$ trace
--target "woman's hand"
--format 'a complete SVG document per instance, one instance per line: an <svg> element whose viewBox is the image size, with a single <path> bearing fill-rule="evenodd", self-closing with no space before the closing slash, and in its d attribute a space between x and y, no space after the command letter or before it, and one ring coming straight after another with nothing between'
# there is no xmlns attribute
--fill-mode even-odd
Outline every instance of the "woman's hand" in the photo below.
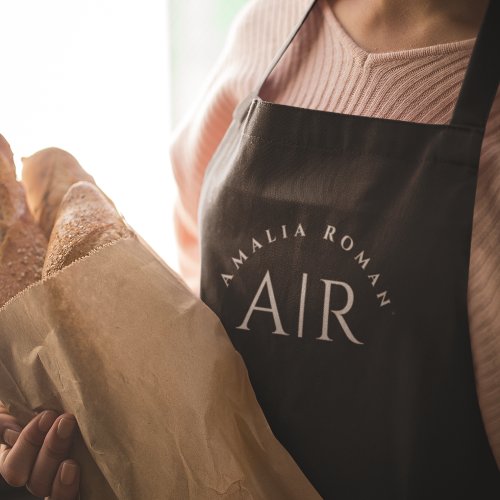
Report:
<svg viewBox="0 0 500 500"><path fill-rule="evenodd" d="M14 418L8 414L4 406L0 402L0 440L2 444L0 448L0 474L8 484L14 487L26 486L31 493L38 497L48 497L52 500L74 500L78 497L79 474L79 465L73 460L67 460L76 430L76 420L72 415L64 414L59 416L53 411L44 411L35 417L22 429Z"/></svg>

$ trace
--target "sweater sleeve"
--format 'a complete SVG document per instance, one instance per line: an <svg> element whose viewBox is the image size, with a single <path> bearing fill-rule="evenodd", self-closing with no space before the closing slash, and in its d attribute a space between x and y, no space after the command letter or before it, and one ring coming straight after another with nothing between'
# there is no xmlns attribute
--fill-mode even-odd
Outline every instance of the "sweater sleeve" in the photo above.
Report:
<svg viewBox="0 0 500 500"><path fill-rule="evenodd" d="M235 107L251 92L258 83L275 54L290 32L307 2L303 0L292 2L288 0L252 0L241 11L232 25L225 47L199 97L186 117L174 133L170 148L170 159L178 189L178 196L174 210L174 224L179 250L181 275L192 290L199 294L200 268L199 228L197 215L199 198L205 170L230 124Z"/></svg>
<svg viewBox="0 0 500 500"><path fill-rule="evenodd" d="M468 289L468 302L471 344L475 368L476 383L483 420L492 449L500 470L500 309L498 305L500 301L500 202L499 198L500 188L500 90L498 90L487 124L481 152L473 226Z"/></svg>

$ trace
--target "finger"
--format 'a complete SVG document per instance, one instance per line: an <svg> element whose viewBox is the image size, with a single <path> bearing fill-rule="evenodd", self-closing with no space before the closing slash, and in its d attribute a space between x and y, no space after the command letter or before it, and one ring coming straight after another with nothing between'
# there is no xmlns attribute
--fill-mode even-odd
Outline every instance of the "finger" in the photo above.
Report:
<svg viewBox="0 0 500 500"><path fill-rule="evenodd" d="M78 496L78 492L80 476L80 469L77 463L73 460L65 460L60 466L53 484L52 491L49 500L75 500Z"/></svg>
<svg viewBox="0 0 500 500"><path fill-rule="evenodd" d="M11 449L11 448L3 444L1 445L0 446L0 476L3 477L3 475L1 469L1 465L2 465Z"/></svg>
<svg viewBox="0 0 500 500"><path fill-rule="evenodd" d="M57 418L47 434L33 466L30 477L27 483L27 487L32 494L37 497L44 497L49 495L52 489L52 485L62 462L67 459L72 444L73 438L76 428L76 420L71 414L63 414Z"/></svg>
<svg viewBox="0 0 500 500"><path fill-rule="evenodd" d="M11 448L1 443L0 448L0 490L2 490L2 484L5 488L5 486L9 486L7 482L3 476L1 470L1 465L5 460ZM1 493L0 496L1 498Z"/></svg>
<svg viewBox="0 0 500 500"><path fill-rule="evenodd" d="M0 442L8 445L13 446L22 428L14 417L8 414L6 409L4 407L0 407Z"/></svg>
<svg viewBox="0 0 500 500"><path fill-rule="evenodd" d="M57 417L56 413L52 411L44 411L31 420L21 432L14 445L2 460L0 458L0 473L9 484L16 487L24 486L27 482L39 451L46 435Z"/></svg>

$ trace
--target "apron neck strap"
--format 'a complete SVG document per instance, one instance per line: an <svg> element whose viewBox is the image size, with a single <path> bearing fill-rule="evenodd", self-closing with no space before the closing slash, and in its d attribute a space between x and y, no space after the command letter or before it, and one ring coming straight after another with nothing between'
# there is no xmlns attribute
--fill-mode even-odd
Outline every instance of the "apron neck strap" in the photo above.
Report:
<svg viewBox="0 0 500 500"><path fill-rule="evenodd" d="M280 61L302 26L305 22L313 8L316 3L316 0L312 0L309 5L299 22L296 25L289 36L276 55L256 88L252 93L252 98L257 97L267 79Z"/></svg>
<svg viewBox="0 0 500 500"><path fill-rule="evenodd" d="M500 76L500 0L490 0L488 7L476 40L450 124L456 126L484 129L498 88Z"/></svg>
<svg viewBox="0 0 500 500"><path fill-rule="evenodd" d="M499 85L500 71L500 0L490 0L489 4L476 40L450 124L454 126L484 129ZM235 112L235 116L242 120L249 105L259 94L264 83L277 65L311 12L317 0L312 0L304 14L272 61L258 85L250 95L243 101Z"/></svg>
<svg viewBox="0 0 500 500"><path fill-rule="evenodd" d="M239 104L233 112L233 119L238 123L242 123L253 100L257 98L264 84L281 59L302 26L308 17L317 0L311 0L307 9L300 20L296 25L287 39L278 52L265 72L259 83L253 91L242 101Z"/></svg>

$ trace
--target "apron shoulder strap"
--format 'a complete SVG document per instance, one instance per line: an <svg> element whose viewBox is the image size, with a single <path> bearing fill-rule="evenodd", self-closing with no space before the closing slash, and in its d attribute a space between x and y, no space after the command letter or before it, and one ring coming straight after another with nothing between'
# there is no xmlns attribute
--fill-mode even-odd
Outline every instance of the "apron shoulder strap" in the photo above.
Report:
<svg viewBox="0 0 500 500"><path fill-rule="evenodd" d="M500 76L500 0L490 0L488 7L476 40L456 105L450 125L464 127L470 127L484 129L498 88Z"/></svg>
<svg viewBox="0 0 500 500"><path fill-rule="evenodd" d="M293 29L289 36L280 49L265 72L259 83L249 96L240 103L233 114L233 117L237 120L241 121L243 119L250 104L258 95L262 87L267 79L279 62L292 42L309 15L317 0L311 0L301 19L300 20Z"/></svg>
<svg viewBox="0 0 500 500"><path fill-rule="evenodd" d="M296 25L290 34L288 38L282 46L272 61L270 65L266 71L263 77L257 86L253 93L255 98L257 97L262 87L269 76L282 58L288 48L305 22L313 8L316 3L316 0L312 0L306 10L302 17Z"/></svg>

